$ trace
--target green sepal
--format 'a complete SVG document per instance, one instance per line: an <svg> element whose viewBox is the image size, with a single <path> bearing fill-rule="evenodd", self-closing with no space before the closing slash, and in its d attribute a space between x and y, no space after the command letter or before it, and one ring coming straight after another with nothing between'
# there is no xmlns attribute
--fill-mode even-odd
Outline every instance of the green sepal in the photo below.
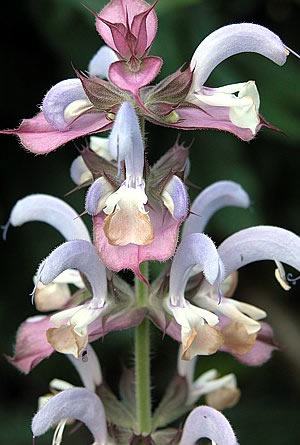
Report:
<svg viewBox="0 0 300 445"><path fill-rule="evenodd" d="M97 394L100 398L104 406L105 410L106 417L108 422L118 427L126 429L132 431L137 430L137 426L135 417L131 414L127 408L113 393L106 384L101 384L97 389Z"/></svg>
<svg viewBox="0 0 300 445"><path fill-rule="evenodd" d="M178 375L176 375L171 381L167 389L163 398L153 414L153 429L165 426L172 422L190 410L191 407L186 404L188 396L188 387L187 382L185 378Z"/></svg>

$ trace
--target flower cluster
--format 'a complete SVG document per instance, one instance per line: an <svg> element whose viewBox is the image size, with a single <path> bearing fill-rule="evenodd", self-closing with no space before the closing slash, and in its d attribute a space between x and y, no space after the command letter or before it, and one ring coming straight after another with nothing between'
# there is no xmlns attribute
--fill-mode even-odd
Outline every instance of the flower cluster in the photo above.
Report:
<svg viewBox="0 0 300 445"><path fill-rule="evenodd" d="M15 203L5 230L36 220L50 224L62 234L66 241L55 249L41 262L34 277L33 301L40 315L25 320L18 330L14 356L7 359L26 374L56 351L67 355L79 373L84 387L80 388L56 379L50 383L51 394L42 398L32 424L33 436L39 436L56 424L53 443L61 443L64 427L75 420L82 422L90 429L96 445L121 444L194 445L199 438L207 438L218 445L236 445L237 440L229 423L220 411L237 403L240 396L235 375L231 374L222 377L213 369L194 380L196 357L226 351L247 365L263 364L277 348L271 326L262 320L268 316L264 310L232 297L236 290L239 268L256 261L270 260L276 263L275 276L284 289L290 288L282 263L288 264L300 272L300 237L284 229L270 226L249 227L228 237L218 248L205 232L207 222L219 210L227 206L249 208L250 198L240 185L231 181L219 181L205 188L190 205L186 184L190 166L189 149L177 141L154 166L149 166L146 160L144 130L145 120L156 124L185 130L211 128L228 131L246 141L252 139L262 126L274 128L259 115L259 96L254 80L211 89L204 85L211 71L226 58L241 52L256 52L283 66L290 51L273 32L259 25L245 23L226 26L212 33L200 43L185 71L181 68L154 86L150 84L160 72L162 58L148 55L157 30L156 1L151 5L142 0L111 0L96 17L96 29L105 43L91 60L86 74L75 69L76 78L61 81L45 95L39 115L23 121L18 129L1 132L17 135L26 149L34 153L47 153L78 137L111 130L108 138L92 136L72 164L70 174L77 188L87 187L84 212L91 216L93 224L92 240L84 221L67 203L53 196L38 194L28 196ZM135 328L138 336L149 321L179 343L178 367L160 403L150 415L150 426L145 426L140 410L139 371L125 370L121 382L120 400L103 380L99 361L90 344L113 331ZM160 273L150 285L144 264L148 261L164 262ZM135 290L115 272L131 269L137 278ZM167 427L189 411L183 429ZM202 396L206 396L206 406L195 406ZM183 225L179 244L179 228ZM72 293L70 285L77 290Z"/></svg>

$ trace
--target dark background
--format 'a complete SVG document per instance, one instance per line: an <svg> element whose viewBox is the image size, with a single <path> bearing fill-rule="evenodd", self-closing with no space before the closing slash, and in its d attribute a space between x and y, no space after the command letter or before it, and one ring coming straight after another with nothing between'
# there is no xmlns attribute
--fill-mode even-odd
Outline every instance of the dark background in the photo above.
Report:
<svg viewBox="0 0 300 445"><path fill-rule="evenodd" d="M189 144L193 139L191 180L202 188L217 180L228 179L237 181L247 190L254 203L251 210L223 209L209 223L208 232L217 243L236 230L258 224L279 225L300 234L299 194L300 136L299 108L300 96L299 82L300 64L292 55L282 68L258 55L243 54L226 61L215 70L208 82L207 86L219 86L255 79L261 95L261 113L267 120L283 130L286 135L264 130L249 144L237 140L234 136L215 131L181 132L181 140ZM267 310L278 340L284 347L282 352L276 352L269 363L259 368L245 367L226 354L220 353L211 357L203 357L198 360L198 374L214 365L223 373L236 372L243 396L238 406L224 412L234 426L242 445L292 445L300 443L299 422L300 361L299 294L297 285L288 293L282 290L274 279L274 264L265 262L242 268L236 298L256 304ZM60 80L73 76L71 61L77 68L85 69L89 60L102 43L95 29L93 16L76 0L24 0L7 2L1 16L1 128L15 128L22 118L33 116L48 89ZM151 54L163 56L164 62L161 78L189 60L198 44L208 33L225 24L247 21L265 25L280 35L286 45L299 51L299 1L283 1L160 0L157 7L159 30ZM1 244L2 268L1 322L0 351L11 354L17 327L26 317L36 314L28 296L32 289L32 277L39 263L62 239L51 227L33 222L18 229L9 229L7 242ZM24 151L13 137L1 136L1 222L5 223L15 202L27 194L47 193L62 197L73 185L69 177L69 167L77 152L72 143L46 156L35 156ZM78 376L63 356L57 354L41 364L28 376L22 375L2 358L0 368L0 438L2 442L20 445L31 444L30 420L36 408L37 397L48 392L48 381L57 376L79 385ZM114 386L122 363L132 363L132 332L113 333L97 344L103 370ZM160 333L153 331L153 383L155 399L160 396L174 369L177 345L167 337L162 341ZM149 162L154 162L176 139L177 131L147 124ZM92 441L83 428L77 436L65 437L65 443L87 443ZM83 209L83 192L66 198L80 213ZM86 5L97 12L105 3L95 0L86 0ZM37 440L37 444L51 443L51 434ZM191 190L193 197L198 192Z"/></svg>

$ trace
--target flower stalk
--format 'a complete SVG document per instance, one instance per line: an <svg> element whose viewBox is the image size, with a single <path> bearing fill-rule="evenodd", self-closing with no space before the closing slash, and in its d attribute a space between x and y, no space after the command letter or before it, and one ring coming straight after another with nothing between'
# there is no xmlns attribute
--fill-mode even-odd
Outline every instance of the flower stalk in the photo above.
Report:
<svg viewBox="0 0 300 445"><path fill-rule="evenodd" d="M135 328L135 377L136 399L136 408L137 422L139 430L138 432L146 436L150 433L152 424L151 413L151 399L150 364L150 329L149 322L146 318L140 325ZM136 277L135 287L137 303L140 307L146 305L148 296L148 286ZM148 277L148 263L146 262L141 265L141 271L146 280Z"/></svg>

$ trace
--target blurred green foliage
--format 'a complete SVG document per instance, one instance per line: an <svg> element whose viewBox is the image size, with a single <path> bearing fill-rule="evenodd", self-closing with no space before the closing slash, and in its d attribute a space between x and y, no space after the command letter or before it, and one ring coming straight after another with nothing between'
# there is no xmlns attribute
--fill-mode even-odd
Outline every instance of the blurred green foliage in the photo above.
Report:
<svg viewBox="0 0 300 445"><path fill-rule="evenodd" d="M227 134L215 131L181 132L181 141L193 142L191 153L192 167L190 180L202 188L217 180L230 179L239 182L248 192L253 201L252 210L224 209L209 222L208 232L217 243L234 231L256 224L279 225L299 233L299 197L300 135L299 114L300 92L298 81L300 66L292 55L284 67L279 67L258 55L244 53L222 63L212 74L208 86L218 86L255 79L261 94L261 112L264 117L282 130L286 135L264 130L248 145ZM6 12L2 11L2 51L1 90L2 98L1 127L13 128L21 118L35 114L45 92L59 80L73 76L71 62L79 69L86 69L89 60L102 43L95 30L93 15L77 0L28 0L18 3L10 1ZM243 445L288 445L299 444L298 424L300 373L298 349L299 342L299 304L297 288L286 295L273 280L273 265L258 264L241 271L237 298L257 304L267 309L280 342L285 344L285 351L275 354L273 359L262 368L246 368L224 353L198 360L198 374L214 365L221 373L236 372L242 391L242 399L236 408L226 411ZM156 8L159 18L159 30L151 52L164 58L161 78L188 61L201 40L216 28L226 24L245 21L260 23L277 32L288 46L299 50L299 22L300 2L295 0L228 0L160 0ZM37 222L8 232L8 241L1 246L5 262L0 320L2 330L0 345L3 352L11 353L16 329L22 320L35 313L28 296L32 286L32 277L38 264L63 239L51 228ZM76 153L73 143L45 157L36 157L24 152L12 138L2 137L1 163L2 195L1 220L5 221L14 202L27 194L41 192L61 196L74 186L69 177L69 166ZM3 442L25 445L31 442L30 418L36 407L37 396L47 392L49 379L59 377L79 384L78 376L64 357L57 354L37 367L29 377L22 376L3 359L0 367L1 387L0 429ZM133 365L132 336L129 332L113 333L96 345L105 374L115 389L122 364ZM176 360L176 344L153 329L153 373L154 401L158 400L171 376ZM175 142L177 131L148 124L148 157L152 163ZM64 443L88 443L90 439L83 428L79 435L66 437ZM83 207L84 193L80 192L66 199L81 213ZM95 12L105 6L102 0L85 0L85 5ZM51 433L38 440L38 444L51 443ZM191 188L191 196L195 197L199 190Z"/></svg>

